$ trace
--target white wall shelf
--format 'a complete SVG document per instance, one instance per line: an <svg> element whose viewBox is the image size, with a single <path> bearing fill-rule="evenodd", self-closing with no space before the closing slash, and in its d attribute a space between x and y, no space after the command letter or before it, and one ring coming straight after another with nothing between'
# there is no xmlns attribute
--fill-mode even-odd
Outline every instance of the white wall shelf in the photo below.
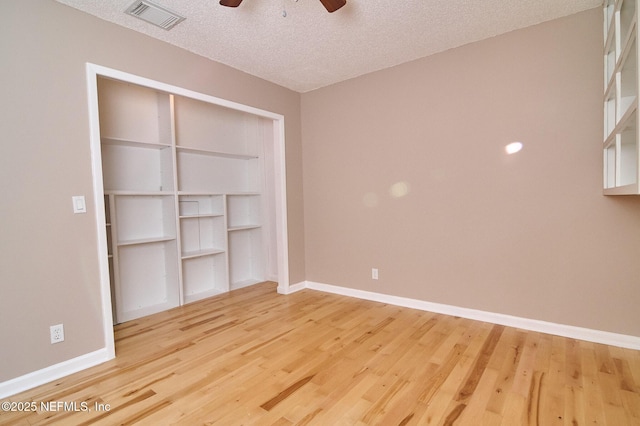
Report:
<svg viewBox="0 0 640 426"><path fill-rule="evenodd" d="M262 223L265 217L263 202L264 196L263 146L273 132L273 121L244 112L157 90L101 77L98 81L102 162L105 202L109 223L107 227L110 257L109 266L114 296L116 322L121 322L266 280L267 241L263 234Z"/></svg>
<svg viewBox="0 0 640 426"><path fill-rule="evenodd" d="M233 159L246 160L257 159L260 157L257 155L253 155L237 154L221 152L212 151L200 149L187 148L178 146L176 148L178 152L182 152L200 155L205 155L215 157L229 158Z"/></svg>
<svg viewBox="0 0 640 426"><path fill-rule="evenodd" d="M220 254L224 254L226 250L219 249L215 249L211 248L213 249L204 249L192 251L182 251L181 258L184 259L189 259L193 258L206 256Z"/></svg>
<svg viewBox="0 0 640 426"><path fill-rule="evenodd" d="M104 193L106 195L118 195L141 196L166 196L164 195L172 196L175 192L165 191L155 191L133 190L105 190Z"/></svg>
<svg viewBox="0 0 640 426"><path fill-rule="evenodd" d="M175 202L173 196L151 196L128 195L114 197L115 211L115 220L117 224L117 244L128 243L149 240L167 240L176 238Z"/></svg>
<svg viewBox="0 0 640 426"><path fill-rule="evenodd" d="M209 297L229 291L226 260L224 253L219 253L206 256L200 256L187 258L183 259L182 263L184 294L185 303L187 303Z"/></svg>
<svg viewBox="0 0 640 426"><path fill-rule="evenodd" d="M258 157L262 156L265 125L265 119L255 115L198 100L185 97L176 97L175 102L176 107L175 122L176 146L180 149L186 148L203 152L217 153L253 157Z"/></svg>
<svg viewBox="0 0 640 426"><path fill-rule="evenodd" d="M257 227L261 225L261 215L260 217L262 199L261 199L260 195L239 195L236 194L227 196L228 229L236 229L248 227Z"/></svg>
<svg viewBox="0 0 640 426"><path fill-rule="evenodd" d="M175 285L178 281L178 266L176 260L177 252L175 240L119 247L117 251L118 262L117 267L118 280L116 280L116 317L118 322L122 322L170 309L179 305L179 287Z"/></svg>
<svg viewBox="0 0 640 426"><path fill-rule="evenodd" d="M229 257L229 265L230 285L231 289L241 288L263 280L265 258L258 248L262 246L262 240L263 234L261 227L248 227L245 229L239 229L228 233Z"/></svg>
<svg viewBox="0 0 640 426"><path fill-rule="evenodd" d="M199 151L193 151L177 150L178 191L182 192L219 193L224 194L238 192L259 192L263 183L262 162L260 157L248 159L206 154Z"/></svg>
<svg viewBox="0 0 640 426"><path fill-rule="evenodd" d="M131 140L118 138L108 137L102 137L101 141L103 145L126 146L138 148L153 149L157 149L159 150L171 147L171 144L148 142L142 142Z"/></svg>
<svg viewBox="0 0 640 426"><path fill-rule="evenodd" d="M639 86L637 29L638 25L638 0L605 0L604 5L604 73L605 79L604 98L603 182L604 195L619 195L640 194L640 155L638 125L638 90Z"/></svg>
<svg viewBox="0 0 640 426"><path fill-rule="evenodd" d="M262 227L260 226L262 225L246 225L229 227L228 230L230 232L238 231L247 230L258 228Z"/></svg>
<svg viewBox="0 0 640 426"><path fill-rule="evenodd" d="M146 238L119 241L117 245L122 246L141 245L167 241L172 241L176 239L175 237L161 236L162 237Z"/></svg>

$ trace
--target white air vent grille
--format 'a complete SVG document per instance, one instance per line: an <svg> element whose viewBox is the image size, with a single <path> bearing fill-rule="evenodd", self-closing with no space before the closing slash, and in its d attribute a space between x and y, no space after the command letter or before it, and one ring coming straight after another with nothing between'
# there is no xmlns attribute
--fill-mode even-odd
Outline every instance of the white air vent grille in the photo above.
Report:
<svg viewBox="0 0 640 426"><path fill-rule="evenodd" d="M147 0L139 0L136 1L126 9L125 13L141 19L164 29L168 30L185 19L185 18L167 9L153 3Z"/></svg>

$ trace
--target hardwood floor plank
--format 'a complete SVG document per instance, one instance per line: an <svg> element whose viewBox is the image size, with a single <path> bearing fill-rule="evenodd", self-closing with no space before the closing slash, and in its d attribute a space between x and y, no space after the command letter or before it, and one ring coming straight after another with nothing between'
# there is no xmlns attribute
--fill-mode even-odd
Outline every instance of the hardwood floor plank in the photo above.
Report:
<svg viewBox="0 0 640 426"><path fill-rule="evenodd" d="M285 389L280 392L274 397L264 403L259 406L267 411L269 411L292 394L301 387L308 383L316 375L314 374L303 378L297 381L289 386Z"/></svg>
<svg viewBox="0 0 640 426"><path fill-rule="evenodd" d="M459 424L472 424L483 418L484 414L487 410L487 404L493 393L498 379L499 373L498 371L491 369L487 369L483 374L473 395L469 398L466 406L459 419Z"/></svg>
<svg viewBox="0 0 640 426"><path fill-rule="evenodd" d="M583 374L583 384L585 391L585 412L583 413L586 424L605 424L603 396L602 393L603 391L599 386L598 376L599 372L598 364L594 348L595 344L582 342L581 362Z"/></svg>
<svg viewBox="0 0 640 426"><path fill-rule="evenodd" d="M505 327L497 325L492 327L491 331L482 347L471 371L464 384L457 394L456 401L463 403L468 400L473 394L479 382L481 377L485 370L503 332Z"/></svg>
<svg viewBox="0 0 640 426"><path fill-rule="evenodd" d="M503 345L499 346L501 356L495 358L502 362L496 366L499 370L499 376L494 393L488 403L487 409L502 416L506 399L508 394L511 390L515 377L516 372L526 337L526 334L519 330L511 329L503 333Z"/></svg>
<svg viewBox="0 0 640 426"><path fill-rule="evenodd" d="M115 326L117 359L14 396L7 400L19 401L83 403L93 408L87 411L0 412L0 425L164 424L187 425L437 425L640 425L640 351L634 351L373 302L307 290L285 296L276 294L274 283L263 283ZM110 409L93 410L97 403Z"/></svg>

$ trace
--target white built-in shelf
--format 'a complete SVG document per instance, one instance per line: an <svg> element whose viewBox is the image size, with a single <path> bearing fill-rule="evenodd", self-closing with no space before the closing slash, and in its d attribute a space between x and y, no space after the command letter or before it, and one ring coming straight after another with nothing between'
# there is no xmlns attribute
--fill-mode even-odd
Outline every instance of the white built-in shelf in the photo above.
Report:
<svg viewBox="0 0 640 426"><path fill-rule="evenodd" d="M260 196L260 193L258 192L249 191L245 192L230 192L226 194L228 197L241 196Z"/></svg>
<svg viewBox="0 0 640 426"><path fill-rule="evenodd" d="M226 194L240 192L259 192L263 184L264 175L262 171L262 162L260 157L253 155L233 154L228 151L214 151L199 149L192 149L176 148L178 193L213 193Z"/></svg>
<svg viewBox="0 0 640 426"><path fill-rule="evenodd" d="M152 191L136 190L105 190L105 195L133 196L171 196L175 194L173 192L160 190L156 191L150 190Z"/></svg>
<svg viewBox="0 0 640 426"><path fill-rule="evenodd" d="M98 86L102 163L110 263L113 268L111 279L115 294L116 322L122 322L265 280L266 249L261 226L265 177L263 168L264 146L273 135L273 121L249 113L139 85L99 77Z"/></svg>
<svg viewBox="0 0 640 426"><path fill-rule="evenodd" d="M605 195L614 195L640 194L640 155L638 127L639 116L638 105L639 82L638 63L638 0L605 0L604 5L604 101L603 185Z"/></svg>
<svg viewBox="0 0 640 426"><path fill-rule="evenodd" d="M171 144L151 142L138 141L120 138L112 137L102 137L101 141L103 145L122 146L127 147L149 149L154 149L159 150L164 149L171 148Z"/></svg>
<svg viewBox="0 0 640 426"><path fill-rule="evenodd" d="M177 194L181 196L201 196L206 197L221 196L225 195L225 193L219 192L213 192L193 191L177 191Z"/></svg>
<svg viewBox="0 0 640 426"><path fill-rule="evenodd" d="M230 232L236 231L249 230L259 228L261 227L261 225L255 224L251 225L245 225L229 227L228 230Z"/></svg>
<svg viewBox="0 0 640 426"><path fill-rule="evenodd" d="M189 154L203 155L215 157L227 158L231 159L248 160L257 159L260 157L257 155L237 154L224 152L213 151L201 149L190 148L179 146L175 147L178 152L191 153Z"/></svg>
<svg viewBox="0 0 640 426"><path fill-rule="evenodd" d="M159 236L161 237L142 238L138 239L126 240L118 241L118 246L125 246L138 245L149 244L168 241L174 241L176 237L170 236Z"/></svg>
<svg viewBox="0 0 640 426"><path fill-rule="evenodd" d="M182 252L181 257L183 259L189 259L198 257L214 255L221 254L225 253L225 250L219 249L202 249L204 250L199 250L187 252Z"/></svg>
<svg viewBox="0 0 640 426"><path fill-rule="evenodd" d="M219 214L196 214L192 215L183 215L178 217L181 219L189 219L208 218L218 217L222 217L225 215Z"/></svg>

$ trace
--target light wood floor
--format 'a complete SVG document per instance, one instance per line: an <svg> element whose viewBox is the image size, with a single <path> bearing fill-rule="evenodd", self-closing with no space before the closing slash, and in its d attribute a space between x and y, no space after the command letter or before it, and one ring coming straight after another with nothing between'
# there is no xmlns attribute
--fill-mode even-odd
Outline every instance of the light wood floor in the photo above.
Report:
<svg viewBox="0 0 640 426"><path fill-rule="evenodd" d="M117 359L13 397L9 401L41 401L86 402L90 412L0 413L0 424L111 425L119 424L248 425L510 425L640 425L640 352L504 327L485 323L306 290L288 296L276 295L274 283L264 283L115 327ZM94 411L95 403L110 404L110 411Z"/></svg>

